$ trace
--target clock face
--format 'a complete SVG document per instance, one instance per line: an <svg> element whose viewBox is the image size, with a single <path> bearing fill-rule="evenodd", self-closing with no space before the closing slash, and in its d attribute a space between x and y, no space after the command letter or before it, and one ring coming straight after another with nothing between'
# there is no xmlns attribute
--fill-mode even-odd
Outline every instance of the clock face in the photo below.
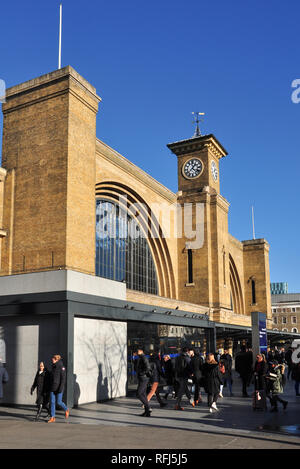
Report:
<svg viewBox="0 0 300 469"><path fill-rule="evenodd" d="M184 177L191 179L198 177L202 172L203 168L203 164L202 164L201 160L200 160L196 158L191 158L193 159L188 160L183 166L182 172Z"/></svg>
<svg viewBox="0 0 300 469"><path fill-rule="evenodd" d="M213 162L212 160L211 165L211 169L212 175L214 180L217 181L218 177L218 171L217 166L214 160Z"/></svg>

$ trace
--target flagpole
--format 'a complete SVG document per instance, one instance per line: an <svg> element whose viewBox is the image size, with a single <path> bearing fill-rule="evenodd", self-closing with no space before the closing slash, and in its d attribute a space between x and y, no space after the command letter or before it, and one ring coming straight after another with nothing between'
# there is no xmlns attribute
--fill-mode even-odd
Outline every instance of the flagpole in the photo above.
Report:
<svg viewBox="0 0 300 469"><path fill-rule="evenodd" d="M253 239L255 239L255 233L254 218L254 209L252 205L252 220L253 234Z"/></svg>
<svg viewBox="0 0 300 469"><path fill-rule="evenodd" d="M60 4L60 16L59 33L59 54L58 65L58 69L62 68L61 67L61 51L62 33L62 4Z"/></svg>

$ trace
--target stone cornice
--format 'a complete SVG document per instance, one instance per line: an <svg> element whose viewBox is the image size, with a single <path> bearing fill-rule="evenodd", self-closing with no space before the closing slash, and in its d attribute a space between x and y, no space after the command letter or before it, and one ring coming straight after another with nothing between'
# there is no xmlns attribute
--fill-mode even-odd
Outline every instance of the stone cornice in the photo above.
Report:
<svg viewBox="0 0 300 469"><path fill-rule="evenodd" d="M212 153L219 159L227 155L227 152L213 134L210 134L202 136L193 138L168 144L167 146L172 152L178 156L180 156L193 153L197 151L202 151L206 149Z"/></svg>

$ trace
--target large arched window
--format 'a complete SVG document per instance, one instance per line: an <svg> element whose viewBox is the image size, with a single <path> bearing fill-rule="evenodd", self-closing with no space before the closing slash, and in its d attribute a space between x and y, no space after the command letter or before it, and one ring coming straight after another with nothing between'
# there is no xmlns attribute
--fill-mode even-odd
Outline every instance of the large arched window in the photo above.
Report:
<svg viewBox="0 0 300 469"><path fill-rule="evenodd" d="M130 216L127 212L116 204L110 201L99 199L96 202L96 275L114 280L126 282L127 288L154 294L158 294L157 277L154 263L148 243L140 227L134 218Z"/></svg>

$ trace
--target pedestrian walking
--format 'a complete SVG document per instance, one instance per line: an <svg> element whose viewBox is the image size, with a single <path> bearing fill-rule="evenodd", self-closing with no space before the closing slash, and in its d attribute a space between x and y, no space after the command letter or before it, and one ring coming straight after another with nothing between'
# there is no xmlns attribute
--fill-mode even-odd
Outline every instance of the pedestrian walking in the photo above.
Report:
<svg viewBox="0 0 300 469"><path fill-rule="evenodd" d="M163 400L160 395L159 390L159 386L163 373L160 360L158 354L155 353L150 355L149 363L150 365L151 371L151 375L149 379L150 389L148 394L147 397L148 402L150 402L151 398L155 395L157 400L160 405L160 407L164 407L167 406L167 403L163 401Z"/></svg>
<svg viewBox="0 0 300 469"><path fill-rule="evenodd" d="M49 405L50 397L50 374L46 367L45 368L44 362L40 362L39 367L30 390L31 396L36 388L37 392L36 403L37 406L36 421L38 421L41 414L43 408L47 410L47 417L50 417L50 409Z"/></svg>
<svg viewBox="0 0 300 469"><path fill-rule="evenodd" d="M165 381L166 381L167 391L165 394L164 398L167 400L169 394L173 393L174 389L175 368L175 365L173 361L170 356L171 355L164 355L163 360L163 370Z"/></svg>
<svg viewBox="0 0 300 469"><path fill-rule="evenodd" d="M186 347L184 347L181 352L176 358L175 363L175 378L178 384L177 397L175 408L175 410L185 410L181 405L181 401L184 394L185 394L189 401L192 406L195 407L194 399L193 399L190 391L188 387L188 379L192 376L191 359L189 355L189 349Z"/></svg>
<svg viewBox="0 0 300 469"><path fill-rule="evenodd" d="M271 412L278 412L278 402L280 402L283 406L284 411L288 405L288 401L282 399L278 396L283 393L283 383L284 369L282 369L282 365L278 364L278 361L270 362L270 370L266 377L268 381L267 388L268 392L268 396L272 407Z"/></svg>
<svg viewBox="0 0 300 469"><path fill-rule="evenodd" d="M195 349L193 352L193 356L191 356L191 367L193 375L193 383L195 388L194 393L194 402L196 406L197 404L202 402L201 392L200 387L201 389L202 379L202 372L203 360L199 349Z"/></svg>
<svg viewBox="0 0 300 469"><path fill-rule="evenodd" d="M300 383L300 362L298 363L293 365L292 369L291 370L291 377L293 381L294 379L295 390L296 396L299 397L300 395L299 389Z"/></svg>
<svg viewBox="0 0 300 469"><path fill-rule="evenodd" d="M290 377L293 369L293 365L294 365L292 360L293 348L291 347L289 347L285 354L285 361L288 367L287 377L288 381Z"/></svg>
<svg viewBox="0 0 300 469"><path fill-rule="evenodd" d="M267 385L266 380L266 376L268 372L268 364L267 364L265 356L262 354L258 354L256 357L256 361L254 367L254 384L256 392L261 390L266 391Z"/></svg>
<svg viewBox="0 0 300 469"><path fill-rule="evenodd" d="M62 400L66 379L66 370L63 363L60 355L57 354L52 356L52 367L50 373L50 403L51 417L48 423L53 423L56 419L55 415L57 405L63 409L65 413L65 418L68 419L69 417L69 410L66 405Z"/></svg>
<svg viewBox="0 0 300 469"><path fill-rule="evenodd" d="M228 386L230 396L233 396L232 387L233 382L232 375L232 357L230 354L228 349L224 349L224 354L222 354L220 359L223 363L225 367L225 373L223 377L223 385L221 385L221 393L223 396L223 390L222 386L224 387Z"/></svg>
<svg viewBox="0 0 300 469"><path fill-rule="evenodd" d="M206 361L203 365L202 370L204 381L205 390L207 394L207 403L211 414L214 410L218 410L217 406L217 402L219 395L220 389L220 385L223 383L222 378L222 374L219 368L219 366L215 358L213 353L209 353L207 356Z"/></svg>
<svg viewBox="0 0 300 469"><path fill-rule="evenodd" d="M145 354L144 355L143 347L140 346L136 351L135 354L137 357L135 365L135 369L138 381L137 394L138 399L141 401L144 406L144 413L140 416L151 417L151 412L149 404L147 397L147 387L152 373L149 361Z"/></svg>
<svg viewBox="0 0 300 469"><path fill-rule="evenodd" d="M241 378L242 382L242 393L243 397L249 397L247 392L247 388L250 384L252 375L253 357L253 353L244 346L242 346L240 353L236 356L235 361L235 369L239 374Z"/></svg>
<svg viewBox="0 0 300 469"><path fill-rule="evenodd" d="M3 389L3 385L7 383L9 380L9 376L7 371L2 362L2 360L0 357L0 403L3 398L3 393L4 395Z"/></svg>

